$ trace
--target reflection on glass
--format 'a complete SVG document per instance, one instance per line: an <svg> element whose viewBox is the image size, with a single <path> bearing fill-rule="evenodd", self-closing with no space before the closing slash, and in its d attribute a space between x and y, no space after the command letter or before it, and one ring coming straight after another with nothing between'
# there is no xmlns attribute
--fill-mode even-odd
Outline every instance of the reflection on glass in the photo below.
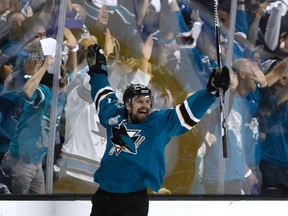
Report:
<svg viewBox="0 0 288 216"><path fill-rule="evenodd" d="M65 1L53 0L15 0L13 5L1 0L0 25L0 91L0 156L1 162L0 185L6 186L11 194L45 194L45 175L53 169L54 174L53 193L93 194L99 186L94 180L94 173L98 168L105 150L108 137L100 121L91 93L86 55L88 47L96 43L103 47L107 61L109 81L121 103L125 87L132 82L148 85L153 93L153 109L169 109L183 102L188 96L201 89L205 88L212 70L217 67L217 55L213 9L213 3L194 0L151 1L99 0L68 0L65 18L65 29L58 29L59 13L60 5ZM256 195L287 194L288 153L287 148L287 71L288 44L287 7L284 1L267 2L247 0L237 0L237 10L230 11L231 3L227 1L219 1L220 42L222 65L229 67L231 80L230 87L225 97L226 127L228 150L228 158L223 158L222 150L220 109L218 99L210 108L201 120L192 130L170 140L165 149L166 167L166 174L160 191L147 190L149 194L219 194ZM54 167L46 167L47 152L49 140L49 127L52 96L53 77L56 73L59 80L59 89L57 102ZM54 69L57 40L52 43L43 43L43 39L52 38L56 40L60 30L64 32L61 57L61 68ZM236 19L233 46L232 65L226 65L229 46L229 21L234 12ZM142 50L151 34L153 41L153 47L150 58L146 60Z"/></svg>

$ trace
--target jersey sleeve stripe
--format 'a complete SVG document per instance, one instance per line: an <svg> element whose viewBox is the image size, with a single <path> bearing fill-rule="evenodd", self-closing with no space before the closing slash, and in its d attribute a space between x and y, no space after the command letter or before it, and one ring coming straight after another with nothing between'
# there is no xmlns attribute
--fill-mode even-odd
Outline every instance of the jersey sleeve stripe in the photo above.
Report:
<svg viewBox="0 0 288 216"><path fill-rule="evenodd" d="M104 98L109 94L114 93L113 89L111 87L107 86L107 87L100 89L97 93L95 97L95 103L96 111L100 111L99 110L100 101Z"/></svg>
<svg viewBox="0 0 288 216"><path fill-rule="evenodd" d="M44 101L45 96L43 92L40 88L37 88L36 91L40 93L35 96L37 97L31 100L29 99L31 98L24 97L24 99L27 103L31 105L35 108L38 108L39 104L43 102L41 101Z"/></svg>
<svg viewBox="0 0 288 216"><path fill-rule="evenodd" d="M177 114L182 126L183 126L189 130L191 130L194 125L201 120L197 118L193 115L193 114L187 102L187 100L185 100L181 105L176 107L176 110Z"/></svg>

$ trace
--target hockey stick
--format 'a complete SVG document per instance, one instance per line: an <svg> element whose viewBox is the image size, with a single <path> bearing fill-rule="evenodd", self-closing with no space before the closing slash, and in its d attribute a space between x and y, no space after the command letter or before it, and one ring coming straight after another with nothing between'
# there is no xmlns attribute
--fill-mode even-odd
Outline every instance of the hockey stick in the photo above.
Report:
<svg viewBox="0 0 288 216"><path fill-rule="evenodd" d="M218 0L214 0L214 8L215 28L216 45L217 59L218 71L221 76L222 69L221 60L221 56L220 37L220 24L218 18ZM221 123L221 134L223 150L223 157L226 158L227 158L227 151L226 132L226 124L224 116L224 97L223 90L221 87L219 90L220 105Z"/></svg>

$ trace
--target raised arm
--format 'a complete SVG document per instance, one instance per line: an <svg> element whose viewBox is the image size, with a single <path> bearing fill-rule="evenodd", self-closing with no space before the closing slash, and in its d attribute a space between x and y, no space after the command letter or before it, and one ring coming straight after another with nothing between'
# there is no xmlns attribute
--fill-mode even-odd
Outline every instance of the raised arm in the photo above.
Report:
<svg viewBox="0 0 288 216"><path fill-rule="evenodd" d="M259 4L259 6L257 12L253 21L250 27L249 28L247 39L248 39L250 43L251 41L251 45L255 45L258 38L259 28L259 24L262 17L265 16L265 12L264 11L267 6L268 6L268 2L263 2L265 3Z"/></svg>
<svg viewBox="0 0 288 216"><path fill-rule="evenodd" d="M64 45L65 45L69 48L68 57L66 64L66 68L75 76L75 75L77 71L77 55L78 45L76 39L72 33L68 28L65 28L64 31L64 39L65 37Z"/></svg>
<svg viewBox="0 0 288 216"><path fill-rule="evenodd" d="M288 84L286 84L278 93L277 105L279 106L284 103L288 100Z"/></svg>
<svg viewBox="0 0 288 216"><path fill-rule="evenodd" d="M287 57L279 63L273 68L271 72L270 72L265 76L268 84L268 86L272 86L274 84L280 79L284 72L285 73L288 69L288 57Z"/></svg>
<svg viewBox="0 0 288 216"><path fill-rule="evenodd" d="M272 8L271 13L268 20L266 27L265 36L265 42L268 48L273 51L274 50L275 50L278 44L279 40L280 31L282 15L281 14L281 4L280 4L276 7Z"/></svg>
<svg viewBox="0 0 288 216"><path fill-rule="evenodd" d="M138 68L144 72L150 73L151 72L149 60L151 56L152 52L153 44L153 40L152 35L149 35L149 36L145 42L140 44L141 56L139 63Z"/></svg>
<svg viewBox="0 0 288 216"><path fill-rule="evenodd" d="M49 65L51 65L53 61L51 56L46 56L46 57L42 65L37 72L35 72L32 76L25 84L23 88L24 95L29 98L31 98L38 86ZM36 61L42 61L40 60L35 61L35 68L37 63L38 64L40 63ZM33 59L28 60L31 61L33 61ZM32 58L34 58L33 56Z"/></svg>

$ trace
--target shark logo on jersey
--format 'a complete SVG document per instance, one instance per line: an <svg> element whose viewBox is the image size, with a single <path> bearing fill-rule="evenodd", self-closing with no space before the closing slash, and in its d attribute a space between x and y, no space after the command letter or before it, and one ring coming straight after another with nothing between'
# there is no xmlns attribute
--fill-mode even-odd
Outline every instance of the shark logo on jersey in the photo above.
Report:
<svg viewBox="0 0 288 216"><path fill-rule="evenodd" d="M112 137L110 138L113 144L113 146L110 151L109 154L111 155L115 152L116 155L118 155L123 151L127 153L136 154L137 154L137 148L145 139L146 138L140 135L141 130L129 129L127 129L123 121L118 127L112 127Z"/></svg>

